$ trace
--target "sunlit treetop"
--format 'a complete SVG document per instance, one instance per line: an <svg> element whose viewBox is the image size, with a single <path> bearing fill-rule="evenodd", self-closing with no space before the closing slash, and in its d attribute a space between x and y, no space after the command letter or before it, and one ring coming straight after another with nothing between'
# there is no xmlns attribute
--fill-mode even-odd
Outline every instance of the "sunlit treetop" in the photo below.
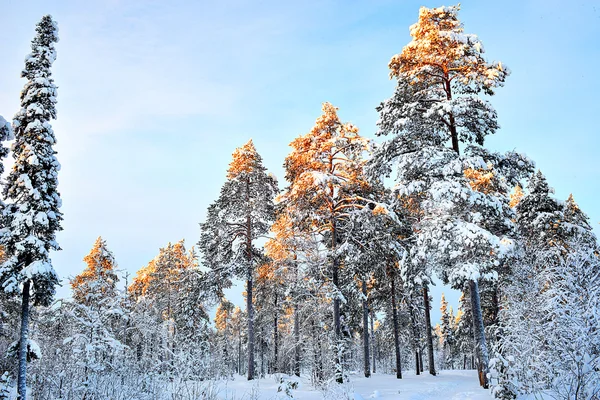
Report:
<svg viewBox="0 0 600 400"><path fill-rule="evenodd" d="M476 35L464 33L463 23L458 19L458 12L461 6L451 6L435 8L420 7L419 21L410 27L412 41L404 47L401 53L393 56L389 64L391 78L404 74L416 81L434 81L445 84L452 84L459 93L478 93L483 90L487 94L492 94L495 87L503 86L505 79L510 72L501 62L489 63L483 58L484 46Z"/></svg>
<svg viewBox="0 0 600 400"><path fill-rule="evenodd" d="M253 172L256 167L259 160L259 156L254 146L252 139L250 139L243 147L236 148L232 156L232 160L227 171L227 179L234 179L244 173L248 174Z"/></svg>
<svg viewBox="0 0 600 400"><path fill-rule="evenodd" d="M100 237L98 237L90 253L83 259L87 266L82 273L78 275L71 281L71 285L73 292L73 297L76 302L89 305L100 301L108 297L111 298L115 296L116 285L119 279L115 272L116 264L113 254L108 249L104 240Z"/></svg>
<svg viewBox="0 0 600 400"><path fill-rule="evenodd" d="M370 185L364 174L364 152L369 150L369 140L358 135L358 128L352 124L341 122L337 114L337 108L329 103L323 103L322 109L323 113L316 121L315 125L308 134L298 137L290 144L292 150L285 160L286 178L291 184L289 191L281 196L295 206L304 205L306 209L311 208L320 213L324 211L330 215L340 212L347 208L352 208L357 200L355 194L369 191Z"/></svg>

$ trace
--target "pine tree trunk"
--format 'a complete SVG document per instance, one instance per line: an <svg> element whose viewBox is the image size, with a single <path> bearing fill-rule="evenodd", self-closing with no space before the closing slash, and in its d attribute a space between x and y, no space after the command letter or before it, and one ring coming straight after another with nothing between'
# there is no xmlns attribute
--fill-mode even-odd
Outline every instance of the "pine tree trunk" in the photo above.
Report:
<svg viewBox="0 0 600 400"><path fill-rule="evenodd" d="M247 379L250 380L254 379L254 314L252 297L253 295L252 264L253 260L252 247L252 222L250 212L247 213L246 220L246 254L248 263L247 270L247 302L248 324L248 372ZM249 210L250 210L250 181L247 177L246 184L246 203Z"/></svg>
<svg viewBox="0 0 600 400"><path fill-rule="evenodd" d="M264 353L265 343L263 339L264 335L264 334L261 328L260 334L260 338L259 342L260 348L260 361L261 367L260 372L260 376L262 379L265 375L265 366Z"/></svg>
<svg viewBox="0 0 600 400"><path fill-rule="evenodd" d="M29 326L28 328L29 319L30 287L30 281L28 280L23 284L22 299L21 324L19 348L18 353L18 382L17 386L19 395L17 400L26 400L26 383L27 361L27 348L29 332Z"/></svg>
<svg viewBox="0 0 600 400"><path fill-rule="evenodd" d="M247 275L247 302L248 326L248 369L247 380L254 380L254 320L252 298L253 282L251 276L251 268L249 265Z"/></svg>
<svg viewBox="0 0 600 400"><path fill-rule="evenodd" d="M457 154L460 154L459 146L457 129L456 127L456 123L454 115L450 111L449 116L449 127L451 135L452 148L456 151ZM452 87L450 82L450 78L448 74L449 73L445 73L444 80L444 89L446 92L447 100L452 100Z"/></svg>
<svg viewBox="0 0 600 400"><path fill-rule="evenodd" d="M436 375L434 363L433 342L431 323L429 298L428 289L427 285L423 285L423 294L425 314L426 329L426 333L428 352L429 373L434 376Z"/></svg>
<svg viewBox="0 0 600 400"><path fill-rule="evenodd" d="M470 280L469 283L473 321L474 335L476 354L478 362L478 372L480 384L483 387L487 389L489 385L487 375L489 361L482 314L480 302L480 298L478 284L477 280Z"/></svg>
<svg viewBox="0 0 600 400"><path fill-rule="evenodd" d="M423 354L422 348L420 348L419 351L419 368L421 375L424 371Z"/></svg>
<svg viewBox="0 0 600 400"><path fill-rule="evenodd" d="M275 307L273 326L274 331L273 338L274 342L273 346L274 346L273 360L272 373L274 373L278 371L277 365L278 363L278 318L277 305L278 301L277 299L277 295L275 295L275 301L274 299Z"/></svg>
<svg viewBox="0 0 600 400"><path fill-rule="evenodd" d="M338 295L339 285L339 273L338 269L337 256L335 255L337 238L336 237L336 229L335 220L332 223L332 241L331 245L332 261L332 282L336 292L333 301L334 321L335 343L334 345L336 369L335 373L336 375L336 381L339 383L343 383L342 353L341 345L342 347L340 312L340 300Z"/></svg>
<svg viewBox="0 0 600 400"><path fill-rule="evenodd" d="M299 321L298 306L296 303L294 306L294 327L295 349L294 374L299 377L300 375L300 338Z"/></svg>
<svg viewBox="0 0 600 400"><path fill-rule="evenodd" d="M420 375L419 364L419 344L418 331L415 313L412 304L412 294L411 296L411 304L409 304L409 309L411 324L413 340L413 346L415 354L416 375Z"/></svg>
<svg viewBox="0 0 600 400"><path fill-rule="evenodd" d="M372 353L372 365L373 373L376 373L376 354L377 350L375 337L374 326L374 315L373 310L374 309L370 308L370 313L371 319L370 317L371 325L371 333Z"/></svg>
<svg viewBox="0 0 600 400"><path fill-rule="evenodd" d="M238 364L237 370L238 368L238 374L242 375L242 351L241 332L241 327L242 326L238 325Z"/></svg>
<svg viewBox="0 0 600 400"><path fill-rule="evenodd" d="M361 283L363 297L362 301L363 313L363 346L364 352L363 356L364 360L364 374L366 378L369 378L371 374L370 367L369 341L369 326L368 322L369 318L369 312L367 300L367 289L365 280L363 279Z"/></svg>
<svg viewBox="0 0 600 400"><path fill-rule="evenodd" d="M402 379L401 356L400 351L399 336L399 332L397 311L396 296L395 279L394 274L390 274L391 282L391 292L392 314L393 323L394 339L395 354L396 368L396 375L397 379Z"/></svg>

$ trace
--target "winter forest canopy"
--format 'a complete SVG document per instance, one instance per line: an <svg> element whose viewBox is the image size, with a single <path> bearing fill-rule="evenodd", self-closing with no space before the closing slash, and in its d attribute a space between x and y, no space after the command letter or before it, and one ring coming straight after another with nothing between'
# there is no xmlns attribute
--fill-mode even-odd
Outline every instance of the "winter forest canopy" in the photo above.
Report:
<svg viewBox="0 0 600 400"><path fill-rule="evenodd" d="M193 243L178 239L163 244L135 275L123 270L108 241L98 236L83 259L82 269L61 282L71 293L57 296L63 274L52 258L61 249L59 232L70 229L69 214L62 212L59 180L62 173L54 126L61 87L55 83L54 67L59 39L57 21L45 14L38 23L21 74L24 84L12 123L0 117L1 198L0 214L0 399L288 399L293 398L362 399L355 386L365 385L375 398L405 398L409 386L419 398L451 398L452 393L432 393L427 386L456 376L450 387L465 385L473 392L456 392L456 398L497 398L600 399L600 248L589 218L572 196L557 198L550 182L531 158L511 147L500 150L488 146L489 139L503 134L493 99L511 83L511 70L502 62L489 60L481 38L464 27L459 5L415 9L409 39L390 48L387 70L379 79L391 81L392 90L375 105L378 120L373 127L356 126L344 109L325 100L313 125L294 125L287 154L280 154L281 177L268 170L259 146L249 137L235 147L220 181L220 190L209 199ZM462 294L454 309L443 293L439 302L431 293L437 285ZM164 207L154 213L169 213L174 204L166 196ZM245 393L230 389L244 378ZM244 299L236 305L231 294ZM375 138L362 133L374 129Z"/></svg>

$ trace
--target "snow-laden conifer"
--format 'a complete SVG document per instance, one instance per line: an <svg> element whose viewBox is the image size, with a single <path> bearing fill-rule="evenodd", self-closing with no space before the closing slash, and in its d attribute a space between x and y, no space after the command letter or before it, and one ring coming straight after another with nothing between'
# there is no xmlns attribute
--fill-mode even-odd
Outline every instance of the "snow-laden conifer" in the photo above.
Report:
<svg viewBox="0 0 600 400"><path fill-rule="evenodd" d="M15 136L12 151L15 162L7 178L4 195L7 206L3 213L2 244L6 254L6 259L0 268L0 283L5 292L22 295L22 322L19 355L19 393L22 400L26 398L26 347L28 332L29 296L35 304L48 304L53 297L58 279L50 260L50 250L60 250L55 237L63 217L60 211L61 201L57 190L59 165L52 146L57 142L49 120L56 119L56 87L52 78L50 69L56 57L55 44L58 40L58 26L50 15L45 15L36 26L36 35L31 44L32 53L25 58L25 67L20 75L28 80L21 93L21 108L14 117L13 126Z"/></svg>
<svg viewBox="0 0 600 400"><path fill-rule="evenodd" d="M411 251L412 263L435 270L437 275L457 288L469 283L473 311L481 384L486 387L487 351L478 287L479 279L496 279L498 267L512 248L514 213L509 206L509 190L530 172L531 164L525 157L515 153L500 154L492 153L481 147L485 137L498 129L496 113L488 101L477 96L481 93L490 94L504 83L508 70L500 63L488 63L483 57L483 46L475 35L465 34L458 18L458 7L443 7L431 9L422 7L416 24L411 27L412 41L390 61L391 76L398 81L394 95L378 107L380 114L378 135L393 136L378 148L373 160L373 172L388 174L396 169L396 191L402 201L410 205L414 216L415 244ZM460 142L466 146L461 157Z"/></svg>
<svg viewBox="0 0 600 400"><path fill-rule="evenodd" d="M201 223L201 235L199 247L203 254L205 265L210 268L215 280L220 280L219 286L230 284L233 276L246 279L248 326L248 380L254 379L254 337L253 286L254 275L261 253L255 246L255 241L268 233L275 216L274 198L278 191L276 178L267 173L260 156L251 140L243 146L235 150L227 172L227 179L221 189L219 198L209 206L205 223Z"/></svg>

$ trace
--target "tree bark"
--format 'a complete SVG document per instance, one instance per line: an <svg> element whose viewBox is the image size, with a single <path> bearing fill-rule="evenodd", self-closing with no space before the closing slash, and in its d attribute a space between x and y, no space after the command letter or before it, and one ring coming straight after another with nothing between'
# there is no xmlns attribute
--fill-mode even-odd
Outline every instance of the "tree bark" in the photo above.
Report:
<svg viewBox="0 0 600 400"><path fill-rule="evenodd" d="M399 332L397 311L396 296L395 279L394 274L390 274L391 282L391 291L392 313L393 324L394 338L395 356L396 366L396 375L397 379L402 379L402 374L401 359L399 339Z"/></svg>
<svg viewBox="0 0 600 400"><path fill-rule="evenodd" d="M275 295L274 302L275 308L273 325L274 333L274 339L273 337L274 343L274 349L273 360L272 373L274 373L278 371L277 365L278 363L278 314L277 309L278 301L276 293Z"/></svg>
<svg viewBox="0 0 600 400"><path fill-rule="evenodd" d="M242 324L238 325L238 360L237 364L238 374L242 375L242 357L241 353L242 349L241 334L241 325Z"/></svg>
<svg viewBox="0 0 600 400"><path fill-rule="evenodd" d="M363 278L361 284L363 297L362 301L363 313L363 342L364 374L367 379L371 376L370 364L369 343L369 312L367 300L367 291L366 282Z"/></svg>
<svg viewBox="0 0 600 400"><path fill-rule="evenodd" d="M489 360L485 336L484 326L480 302L480 298L478 284L477 280L470 280L469 283L473 321L475 347L478 364L477 366L480 384L482 387L487 389L489 385L487 376Z"/></svg>
<svg viewBox="0 0 600 400"><path fill-rule="evenodd" d="M372 307L370 309L371 334L372 352L372 367L373 373L376 373L376 352L377 352L375 336L374 327L374 315Z"/></svg>
<svg viewBox="0 0 600 400"><path fill-rule="evenodd" d="M294 374L299 377L300 375L300 336L299 323L298 306L296 303L294 306L294 327L295 349Z"/></svg>
<svg viewBox="0 0 600 400"><path fill-rule="evenodd" d="M415 357L416 375L420 375L419 360L419 343L418 330L416 318L414 310L412 306L412 294L411 297L411 304L409 304L409 309L413 339L413 348L415 353Z"/></svg>
<svg viewBox="0 0 600 400"><path fill-rule="evenodd" d="M251 266L248 266L247 279L247 299L248 326L247 325L248 333L248 369L247 380L254 380L254 332L252 294L253 286L253 282L251 276Z"/></svg>
<svg viewBox="0 0 600 400"><path fill-rule="evenodd" d="M254 380L254 314L252 298L253 294L252 263L252 222L249 210L246 217L246 254L248 263L247 270L247 300L248 328L248 371L247 380ZM246 184L246 201L248 208L250 211L250 179L247 177Z"/></svg>
<svg viewBox="0 0 600 400"><path fill-rule="evenodd" d="M27 350L29 331L29 326L28 328L29 320L30 286L30 281L28 280L23 284L22 299L21 322L20 339L18 353L18 359L19 363L18 368L18 381L17 386L19 395L17 400L26 400L26 383L27 361Z"/></svg>
<svg viewBox="0 0 600 400"><path fill-rule="evenodd" d="M431 324L430 311L430 307L428 289L427 285L423 285L423 294L425 314L426 329L426 333L428 352L429 373L434 376L436 375L434 363L433 345L433 341Z"/></svg>
<svg viewBox="0 0 600 400"><path fill-rule="evenodd" d="M337 262L337 257L335 254L337 242L335 220L332 223L332 240L331 244L332 262L332 282L336 292L333 301L334 320L335 338L335 354L336 372L335 370L336 378L337 383L343 383L342 352L341 324L340 317L340 300L338 296L339 286L339 274Z"/></svg>

